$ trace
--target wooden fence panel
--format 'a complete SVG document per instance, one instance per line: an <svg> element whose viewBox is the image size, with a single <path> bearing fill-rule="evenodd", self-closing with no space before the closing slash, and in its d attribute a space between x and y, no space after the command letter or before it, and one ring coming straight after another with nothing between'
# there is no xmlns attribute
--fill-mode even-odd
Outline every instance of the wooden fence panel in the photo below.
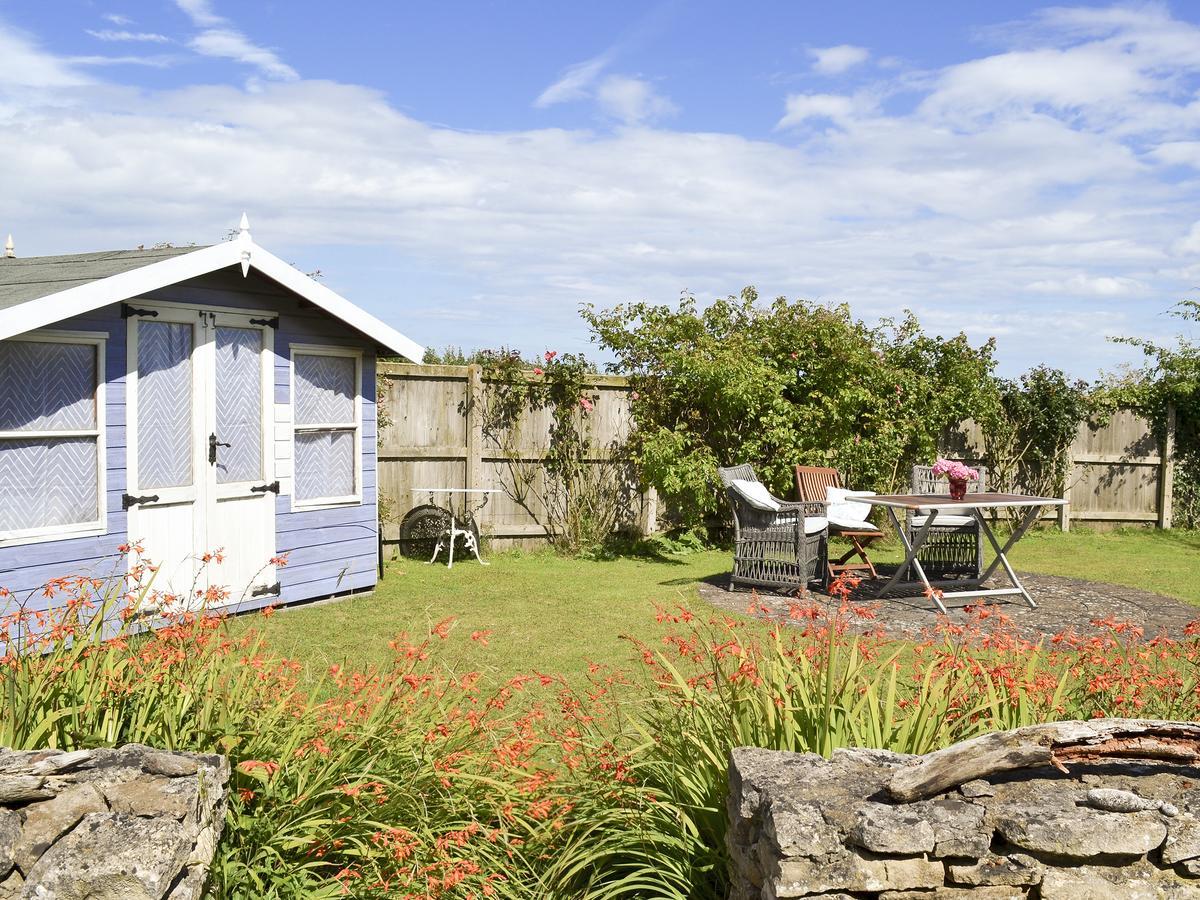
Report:
<svg viewBox="0 0 1200 900"><path fill-rule="evenodd" d="M478 403L484 385L480 366L421 366L381 362L378 368L380 411L379 483L381 492L384 542L395 545L401 519L411 508L429 501L428 495L413 490L418 487L500 488L508 481L505 459L496 440L483 435ZM609 447L626 439L631 425L629 387L626 379L597 375L589 381L587 395L595 406L590 418L598 463ZM535 546L546 539L537 518L503 492L492 494L478 518L481 531L489 536L495 546ZM520 433L512 443L518 457L535 462L549 449L550 411L529 411L522 419ZM645 496L636 512L647 531L653 528L653 496ZM531 499L536 514L542 512Z"/></svg>
<svg viewBox="0 0 1200 900"><path fill-rule="evenodd" d="M1114 412L1104 424L1086 423L1080 425L1070 451L1072 464L1067 480L1066 498L1071 502L1060 512L1047 513L1047 517L1057 518L1065 531L1073 521L1104 527L1144 523L1170 527L1169 499L1164 509L1164 491L1169 496L1173 452L1162 452L1150 422L1136 410L1122 409ZM975 421L968 420L948 439L946 452L959 453L975 461L984 461L982 431Z"/></svg>

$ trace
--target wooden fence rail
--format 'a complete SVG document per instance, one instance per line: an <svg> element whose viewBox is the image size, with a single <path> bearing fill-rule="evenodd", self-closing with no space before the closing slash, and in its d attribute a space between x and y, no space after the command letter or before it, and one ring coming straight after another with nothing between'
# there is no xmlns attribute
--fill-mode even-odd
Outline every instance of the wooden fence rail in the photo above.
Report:
<svg viewBox="0 0 1200 900"><path fill-rule="evenodd" d="M378 367L380 443L378 461L384 543L395 545L402 515L430 498L414 490L419 487L499 488L506 464L499 447L485 438L479 412L484 380L481 366L434 366L382 363ZM1132 410L1119 410L1103 426L1081 425L1072 448L1072 466L1067 493L1070 504L1057 519L1065 530L1075 521L1102 527L1142 523L1171 528L1173 429L1169 429L1166 447L1160 447L1147 420ZM594 407L591 420L597 449L593 462L601 465L607 456L606 447L627 437L630 426L630 387L623 377L594 375L587 384ZM479 518L480 527L496 546L535 545L546 539L536 517L502 493L493 494ZM537 460L548 450L549 411L526 415L517 444L522 459ZM981 456L982 437L978 426L969 420L960 427L954 443L969 456ZM643 530L652 530L658 503L652 492L642 497L636 514Z"/></svg>

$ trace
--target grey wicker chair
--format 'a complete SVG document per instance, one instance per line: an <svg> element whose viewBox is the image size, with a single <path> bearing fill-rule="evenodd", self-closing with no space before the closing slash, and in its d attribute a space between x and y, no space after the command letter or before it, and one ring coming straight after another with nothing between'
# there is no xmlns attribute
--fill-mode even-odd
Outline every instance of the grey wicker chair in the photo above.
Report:
<svg viewBox="0 0 1200 900"><path fill-rule="evenodd" d="M943 524L943 517L939 516L931 527L928 535L917 556L928 576L932 578L949 578L958 577L979 578L983 570L983 536L976 521L963 524ZM913 466L911 486L913 494L947 494L947 487L945 479L934 475L931 466ZM987 491L987 468L975 466L980 475L977 481L968 483L967 493L981 493ZM906 516L906 527L911 541L922 520L909 511Z"/></svg>
<svg viewBox="0 0 1200 900"><path fill-rule="evenodd" d="M730 583L731 591L743 586L805 592L810 581L825 578L828 532L827 527L809 535L805 531L805 517L824 517L826 504L822 502L793 502L777 500L781 508L777 511L761 510L751 505L730 484L736 479L759 481L749 464L717 469L732 512L734 528L734 557Z"/></svg>

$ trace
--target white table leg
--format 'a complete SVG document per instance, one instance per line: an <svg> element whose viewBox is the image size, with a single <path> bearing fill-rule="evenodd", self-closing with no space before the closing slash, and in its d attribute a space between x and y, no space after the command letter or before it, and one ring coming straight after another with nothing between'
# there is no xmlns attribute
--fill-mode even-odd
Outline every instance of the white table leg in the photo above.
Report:
<svg viewBox="0 0 1200 900"><path fill-rule="evenodd" d="M930 583L926 574L917 557L918 552L926 540L937 513L936 509L931 509L924 524L918 531L914 540L910 542L894 508L890 506L886 508L893 525L905 548L905 560L893 576L877 593L881 597L894 585L898 582L910 565L915 569L920 581L925 587L926 595L932 599L939 611L944 614L948 612L937 592Z"/></svg>
<svg viewBox="0 0 1200 900"><path fill-rule="evenodd" d="M1022 522L1009 538L1002 548L980 509L974 510L974 514L981 530L988 540L996 554L995 558L982 576L980 583L984 583L992 574L998 565L1002 565L1012 584L1020 593L1030 608L1037 609L1037 604L1020 581L1007 558L1007 553L1032 525L1040 513L1041 507L1032 505L1028 509Z"/></svg>

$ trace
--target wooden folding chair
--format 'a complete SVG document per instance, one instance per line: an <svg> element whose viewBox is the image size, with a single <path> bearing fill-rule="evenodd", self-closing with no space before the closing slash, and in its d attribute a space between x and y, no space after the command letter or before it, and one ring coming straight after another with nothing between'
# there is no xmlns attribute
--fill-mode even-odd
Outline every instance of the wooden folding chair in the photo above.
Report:
<svg viewBox="0 0 1200 900"><path fill-rule="evenodd" d="M883 538L883 533L868 522L857 528L850 528L829 522L829 535L843 537L851 543L851 550L835 561L830 554L827 563L830 580L836 579L838 573L846 571L868 571L871 578L877 578L878 574L866 550L874 541ZM797 499L802 502L827 501L826 488L843 488L840 472L833 468L796 465L794 473ZM849 562L857 556L861 562Z"/></svg>

